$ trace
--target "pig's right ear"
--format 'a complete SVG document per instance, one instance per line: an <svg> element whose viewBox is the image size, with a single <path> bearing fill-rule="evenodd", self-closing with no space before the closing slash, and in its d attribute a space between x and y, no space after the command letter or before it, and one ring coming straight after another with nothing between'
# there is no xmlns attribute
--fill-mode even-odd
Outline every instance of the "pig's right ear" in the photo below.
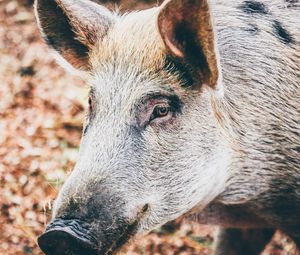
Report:
<svg viewBox="0 0 300 255"><path fill-rule="evenodd" d="M113 22L113 14L106 8L87 0L35 0L35 13L39 27L44 38L48 45L56 51L70 64L76 69L87 71L90 67L89 58L89 53L93 46L103 38L107 33Z"/></svg>
<svg viewBox="0 0 300 255"><path fill-rule="evenodd" d="M218 61L215 36L213 26L208 0L166 0L162 6L158 18L158 28L167 50L166 52L186 67L187 65L192 73L201 84L205 84L219 92L218 81L220 75L218 65L219 67Z"/></svg>

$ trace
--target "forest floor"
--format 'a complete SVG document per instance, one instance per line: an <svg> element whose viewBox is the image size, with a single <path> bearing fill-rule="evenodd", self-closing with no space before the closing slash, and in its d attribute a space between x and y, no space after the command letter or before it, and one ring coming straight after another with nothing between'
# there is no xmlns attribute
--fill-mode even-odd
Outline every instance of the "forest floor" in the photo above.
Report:
<svg viewBox="0 0 300 255"><path fill-rule="evenodd" d="M0 172L0 255L17 255L42 254L37 245L36 240L43 230L50 219L52 204L60 187L72 169L76 160L81 134L87 100L88 89L81 80L74 78L57 65L40 37L34 18L31 0L0 0ZM168 255L175 254L185 255L200 254L211 254L212 241L215 228L186 222L180 222L167 225L137 240L126 248L127 254L132 255L143 254L147 255L158 254ZM268 247L264 254L283 255L292 254L293 243L277 232L275 240ZM127 2L122 5L135 4Z"/></svg>

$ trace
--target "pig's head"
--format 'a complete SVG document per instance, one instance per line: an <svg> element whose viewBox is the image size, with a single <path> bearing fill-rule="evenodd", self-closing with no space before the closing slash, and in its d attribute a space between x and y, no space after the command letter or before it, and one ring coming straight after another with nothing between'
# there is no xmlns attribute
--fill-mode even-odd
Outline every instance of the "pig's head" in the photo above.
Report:
<svg viewBox="0 0 300 255"><path fill-rule="evenodd" d="M103 7L85 0L36 0L35 7L38 23L42 33L49 46L59 54L68 67L84 73L90 86L89 109L81 143L78 161L74 170L62 188L55 204L52 221L39 239L39 245L46 254L111 254L138 233L144 233L171 220L204 207L223 191L227 177L226 168L228 153L224 140L220 138L216 115L212 106L217 94L221 94L221 81L211 18L206 0L187 0L169 1L162 6L145 11L123 15L115 14Z"/></svg>

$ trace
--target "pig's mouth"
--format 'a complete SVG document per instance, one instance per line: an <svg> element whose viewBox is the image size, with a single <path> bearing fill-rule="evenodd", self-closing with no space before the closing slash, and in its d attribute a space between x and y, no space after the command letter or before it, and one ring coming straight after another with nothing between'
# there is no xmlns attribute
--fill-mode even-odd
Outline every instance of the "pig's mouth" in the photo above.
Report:
<svg viewBox="0 0 300 255"><path fill-rule="evenodd" d="M47 255L108 255L113 254L119 250L134 234L136 231L137 223L129 224L125 226L115 228L112 226L100 233L95 234L96 231L91 228L93 224L87 223L77 219L68 220L56 219L47 226L46 230L38 239L38 243L42 251Z"/></svg>

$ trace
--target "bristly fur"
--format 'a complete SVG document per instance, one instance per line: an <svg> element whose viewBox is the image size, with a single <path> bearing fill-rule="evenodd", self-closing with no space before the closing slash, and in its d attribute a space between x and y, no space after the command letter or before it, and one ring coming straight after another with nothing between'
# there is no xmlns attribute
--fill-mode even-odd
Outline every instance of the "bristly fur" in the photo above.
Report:
<svg viewBox="0 0 300 255"><path fill-rule="evenodd" d="M210 4L204 0L168 1L160 7L124 15L101 12L101 17L108 15L110 20L100 32L101 36L92 39L74 38L74 33L65 34L68 42L78 41L89 49L79 63L87 66L88 82L93 89L93 112L90 116L88 128L82 139L79 159L73 172L62 189L55 205L54 218L64 215L68 217L87 218L93 223L91 229L101 239L124 227L119 225L139 220L135 232L143 233L187 213L200 222L222 225L215 254L259 254L272 235L274 229L279 229L291 236L296 243L300 246L300 71L300 41L299 8L294 1L275 0L263 1L230 1L212 0ZM138 125L139 119L146 118L153 98L158 95L163 99L178 98L181 109L169 121L158 124ZM207 64L205 71L193 66L193 56L186 50L191 42L202 50L201 61ZM66 41L56 48L75 68L80 68L76 61L77 51L64 53ZM181 37L181 41L175 40L182 21L188 29L190 35ZM200 82L199 73L213 79L214 84ZM205 11L202 20L192 11L198 9ZM78 31L78 23L68 22L71 31ZM47 15L44 8L37 8L38 18ZM181 12L171 18L165 8ZM47 38L49 30L40 22L41 28ZM187 21L188 17L181 13L190 13L195 19ZM205 33L198 28L198 24L204 24ZM61 5L71 0L56 0ZM75 203L77 210L72 210L70 205ZM146 204L148 209L140 214ZM185 8L196 4L197 8ZM60 29L54 25L54 32ZM81 15L78 11L72 15ZM103 234L103 228L109 230ZM43 24L48 24L46 17Z"/></svg>

